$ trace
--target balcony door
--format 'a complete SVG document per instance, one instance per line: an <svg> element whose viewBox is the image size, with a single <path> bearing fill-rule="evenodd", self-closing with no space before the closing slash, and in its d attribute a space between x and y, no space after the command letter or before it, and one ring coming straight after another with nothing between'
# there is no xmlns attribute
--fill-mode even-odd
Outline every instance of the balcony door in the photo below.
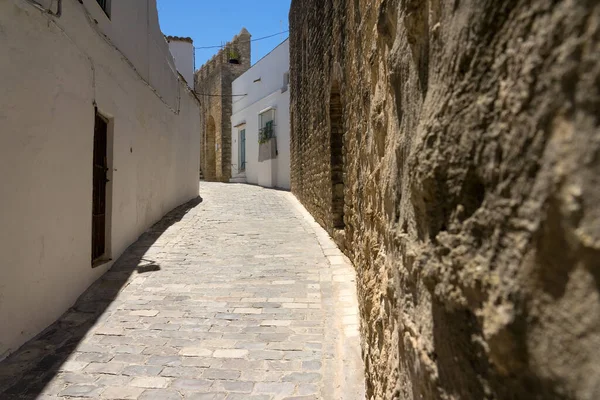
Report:
<svg viewBox="0 0 600 400"><path fill-rule="evenodd" d="M246 165L246 132L245 128L239 131L239 171L245 171Z"/></svg>

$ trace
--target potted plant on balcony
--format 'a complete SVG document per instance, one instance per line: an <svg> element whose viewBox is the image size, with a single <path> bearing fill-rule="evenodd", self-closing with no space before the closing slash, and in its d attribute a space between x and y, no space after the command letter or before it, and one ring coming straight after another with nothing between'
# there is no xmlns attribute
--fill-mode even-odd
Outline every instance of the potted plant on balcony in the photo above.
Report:
<svg viewBox="0 0 600 400"><path fill-rule="evenodd" d="M277 146L275 134L273 121L268 121L265 125L259 132L259 162L265 161L271 159L275 159L277 156Z"/></svg>

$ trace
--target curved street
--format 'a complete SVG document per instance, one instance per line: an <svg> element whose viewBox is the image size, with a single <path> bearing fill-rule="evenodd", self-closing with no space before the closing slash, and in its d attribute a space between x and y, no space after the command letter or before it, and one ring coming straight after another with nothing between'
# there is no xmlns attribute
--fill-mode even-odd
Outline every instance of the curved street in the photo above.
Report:
<svg viewBox="0 0 600 400"><path fill-rule="evenodd" d="M0 364L0 398L7 399L107 398L114 399L364 399L363 367L361 363L354 270L329 237L289 192L264 189L257 186L200 182L201 198L180 207L166 216L127 250L110 271L97 281L59 321Z"/></svg>

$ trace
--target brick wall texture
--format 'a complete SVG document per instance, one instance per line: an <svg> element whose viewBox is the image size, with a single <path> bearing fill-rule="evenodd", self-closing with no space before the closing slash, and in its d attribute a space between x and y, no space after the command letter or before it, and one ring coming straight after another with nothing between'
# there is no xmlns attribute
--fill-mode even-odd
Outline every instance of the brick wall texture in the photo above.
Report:
<svg viewBox="0 0 600 400"><path fill-rule="evenodd" d="M245 28L229 42L214 56L195 73L195 89L201 102L200 118L203 129L201 133L200 168L206 180L228 182L231 177L231 125L232 103L232 82L251 67L251 36ZM237 56L239 64L230 63L232 53Z"/></svg>
<svg viewBox="0 0 600 400"><path fill-rule="evenodd" d="M363 346L369 399L600 399L600 2L592 0L293 0L290 13L292 191L341 245L357 267Z"/></svg>

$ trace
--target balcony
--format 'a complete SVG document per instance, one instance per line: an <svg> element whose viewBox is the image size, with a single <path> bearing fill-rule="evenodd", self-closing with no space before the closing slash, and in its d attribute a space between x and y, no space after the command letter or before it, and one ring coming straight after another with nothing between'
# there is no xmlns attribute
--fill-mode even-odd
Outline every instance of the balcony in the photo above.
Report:
<svg viewBox="0 0 600 400"><path fill-rule="evenodd" d="M275 131L273 121L268 121L263 128L259 129L259 144L263 144L267 142L271 139L275 137Z"/></svg>

